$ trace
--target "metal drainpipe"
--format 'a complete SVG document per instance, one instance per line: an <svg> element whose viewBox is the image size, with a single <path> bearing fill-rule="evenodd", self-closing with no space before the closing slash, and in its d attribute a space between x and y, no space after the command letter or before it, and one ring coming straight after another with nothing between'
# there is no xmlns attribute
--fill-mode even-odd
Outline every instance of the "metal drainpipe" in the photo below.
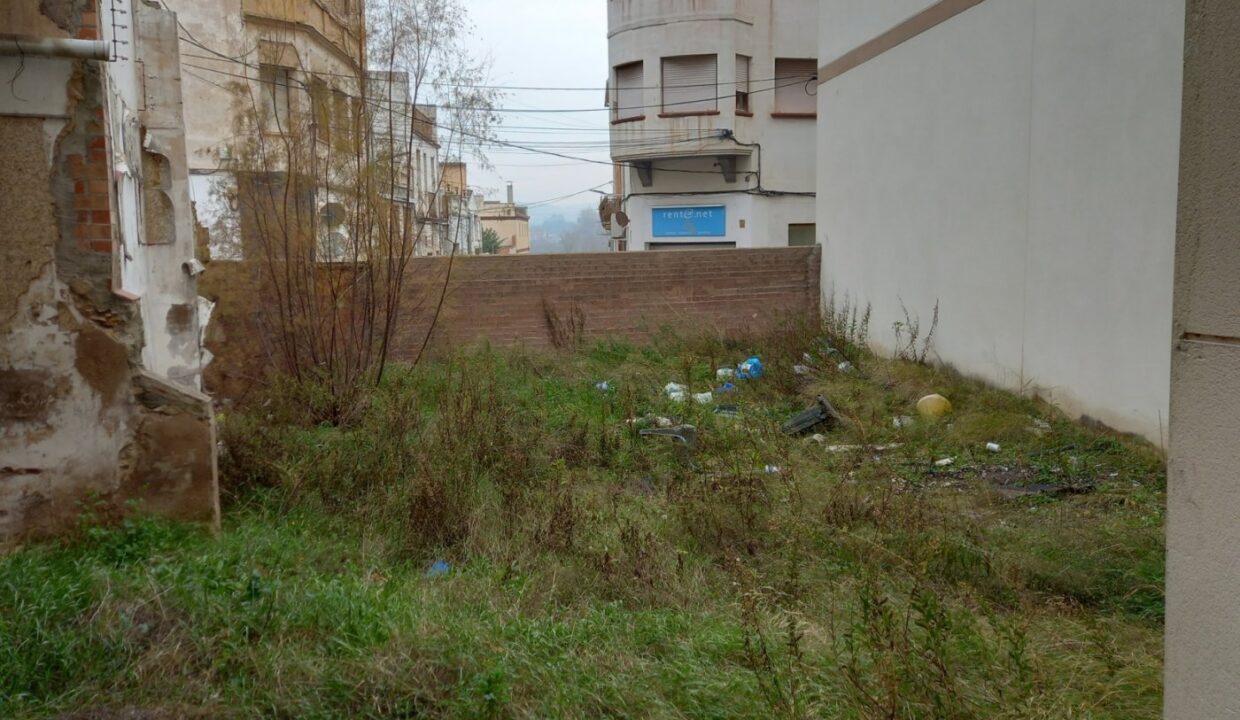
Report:
<svg viewBox="0 0 1240 720"><path fill-rule="evenodd" d="M97 40L17 36L17 37L0 38L0 56L37 56L87 59L107 62L111 60L108 42Z"/></svg>

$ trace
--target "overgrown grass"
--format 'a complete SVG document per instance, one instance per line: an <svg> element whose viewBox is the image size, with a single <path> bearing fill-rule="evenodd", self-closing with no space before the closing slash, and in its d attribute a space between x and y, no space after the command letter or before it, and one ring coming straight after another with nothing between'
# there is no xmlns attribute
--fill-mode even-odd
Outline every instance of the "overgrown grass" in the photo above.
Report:
<svg viewBox="0 0 1240 720"><path fill-rule="evenodd" d="M1039 402L993 390L947 370L873 358L859 349L857 320L823 330L797 323L755 339L661 335L646 346L602 341L571 354L480 349L390 376L348 428L306 426L278 402L223 418L226 525L219 536L147 519L85 524L77 537L0 558L0 717L509 717L1154 718L1160 715L1164 478L1160 453L1141 442L1080 427ZM661 387L673 380L701 393L717 384L713 370L761 354L769 375L717 400L739 406L738 418L664 398ZM778 423L820 394L829 398L849 420L821 442L781 435ZM658 415L697 426L699 446L689 455L662 439L641 437L630 420ZM929 391L948 395L957 411L944 421L894 426ZM1004 498L995 488L1040 483L1074 488L1075 494ZM792 372L807 352L816 370L805 378ZM447 575L427 576L436 559L451 565Z"/></svg>

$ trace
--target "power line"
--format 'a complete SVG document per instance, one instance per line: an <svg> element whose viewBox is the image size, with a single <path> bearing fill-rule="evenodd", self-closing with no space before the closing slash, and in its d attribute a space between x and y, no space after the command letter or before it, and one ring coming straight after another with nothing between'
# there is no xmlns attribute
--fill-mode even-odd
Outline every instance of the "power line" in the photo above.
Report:
<svg viewBox="0 0 1240 720"><path fill-rule="evenodd" d="M441 129L473 139L479 143L511 148L533 153L586 163L603 165L611 167L618 166L633 168L638 167L631 163L597 160L572 155L552 150L538 149L527 145L500 140L481 135L416 117L411 113L396 111L395 106L415 107L408 103L387 103L388 107L381 109L414 122L424 122L437 129ZM675 168L661 168L660 172L669 173L717 175L715 170L698 170ZM249 76L186 63L190 67L250 81L255 80ZM381 105L373 100L343 93L349 98L370 105ZM304 91L310 91L304 82L296 79L290 79ZM718 139L728 137L724 131L718 131ZM699 142L708 138L700 138L681 142Z"/></svg>
<svg viewBox="0 0 1240 720"><path fill-rule="evenodd" d="M597 191L601 188L610 185L613 181L608 181L598 185L566 195L546 200L530 203L522 203L521 206L527 208L539 207L551 204L575 197L584 194Z"/></svg>

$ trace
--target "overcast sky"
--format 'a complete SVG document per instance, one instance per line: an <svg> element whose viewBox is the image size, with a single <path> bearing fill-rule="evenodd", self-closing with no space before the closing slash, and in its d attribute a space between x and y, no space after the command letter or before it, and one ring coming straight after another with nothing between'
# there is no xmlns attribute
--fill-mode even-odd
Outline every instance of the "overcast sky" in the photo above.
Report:
<svg viewBox="0 0 1240 720"><path fill-rule="evenodd" d="M512 91L500 102L504 108L599 108L598 112L564 114L502 113L503 125L497 130L501 139L520 144L536 143L545 150L548 142L590 143L596 146L554 146L566 154L607 161L608 114L602 106L608 71L606 27L607 2L594 0L464 0L476 26L476 50L493 58L492 85L593 88L574 92ZM502 196L507 181L514 182L517 202L531 204L609 183L611 167L516 151L492 149L489 154L494 170L470 169L470 184L486 190L493 199ZM559 212L574 218L581 208L597 206L597 194L588 193L532 210L536 218Z"/></svg>

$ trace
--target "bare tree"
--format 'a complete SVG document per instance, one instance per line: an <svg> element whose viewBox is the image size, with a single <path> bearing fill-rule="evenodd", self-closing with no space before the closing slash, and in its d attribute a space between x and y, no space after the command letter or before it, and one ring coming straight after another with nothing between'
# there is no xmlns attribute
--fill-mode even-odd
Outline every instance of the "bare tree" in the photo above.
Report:
<svg viewBox="0 0 1240 720"><path fill-rule="evenodd" d="M253 308L275 369L314 421L348 423L366 387L380 381L391 357L395 332L408 308L401 308L413 257L435 227L426 219L443 217L442 172L426 178L426 168L439 166L414 153L419 137L444 136L449 147L479 155L495 123L494 91L484 86L486 62L472 59L463 44L470 27L460 0L377 0L368 6L370 72L353 79L324 78L305 68L279 68L278 59L261 57L246 81L235 83L242 107L237 119L235 185L226 189L237 212L235 223L239 254L259 267L262 298ZM447 116L422 110L423 100L453 102Z"/></svg>

